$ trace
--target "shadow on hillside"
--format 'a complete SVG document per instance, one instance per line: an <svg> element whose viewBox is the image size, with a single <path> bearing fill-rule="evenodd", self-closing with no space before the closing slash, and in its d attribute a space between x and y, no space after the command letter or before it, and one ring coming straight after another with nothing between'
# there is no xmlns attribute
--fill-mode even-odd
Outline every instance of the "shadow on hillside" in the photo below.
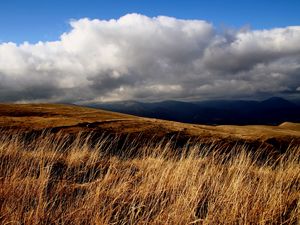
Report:
<svg viewBox="0 0 300 225"><path fill-rule="evenodd" d="M32 145L35 141L46 137L50 137L54 140L63 139L62 150L66 149L80 138L82 142L83 142L92 148L97 147L101 142L101 149L105 149L103 153L112 156L117 156L121 158L133 158L141 156L139 149L144 148L154 148L159 145L163 147L167 145L172 149L173 153L180 158L184 154L189 154L190 149L195 149L195 147L199 149L199 154L212 154L217 151L222 154L233 155L242 148L259 156L262 160L265 158L272 158L277 159L282 154L286 152L289 148L298 147L299 143L292 140L274 138L270 138L264 141L255 140L253 141L247 141L242 139L220 138L213 138L192 137L184 133L179 131L156 135L151 133L141 132L126 134L128 133L117 133L95 126L94 129L81 129L88 126L85 122L76 126L57 127L49 129L26 131L7 130L3 131L5 135L13 137L17 133L28 146ZM77 130L73 128L79 128Z"/></svg>

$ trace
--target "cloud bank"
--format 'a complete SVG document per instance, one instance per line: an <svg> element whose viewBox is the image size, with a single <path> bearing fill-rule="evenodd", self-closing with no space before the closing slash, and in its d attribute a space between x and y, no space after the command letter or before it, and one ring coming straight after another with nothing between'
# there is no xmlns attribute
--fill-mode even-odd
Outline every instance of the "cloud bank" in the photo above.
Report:
<svg viewBox="0 0 300 225"><path fill-rule="evenodd" d="M49 42L40 42L35 44L25 43L18 45L14 43L0 43L0 101L54 101L75 102L125 100L131 99L146 100L228 98L238 98L276 95L281 94L288 95L300 93L300 26L289 27L266 30L248 30L219 32L213 25L205 21L197 20L184 20L163 16L151 18L137 14L128 14L116 20L91 20L86 18L70 22L71 30L61 35L59 41Z"/></svg>

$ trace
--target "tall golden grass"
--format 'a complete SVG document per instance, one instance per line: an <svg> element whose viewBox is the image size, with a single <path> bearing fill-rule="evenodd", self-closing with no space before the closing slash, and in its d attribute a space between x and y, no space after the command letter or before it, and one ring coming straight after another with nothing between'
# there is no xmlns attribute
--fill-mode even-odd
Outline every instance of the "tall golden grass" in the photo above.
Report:
<svg viewBox="0 0 300 225"><path fill-rule="evenodd" d="M183 148L174 148L171 143L150 143L137 147L132 143L122 147L123 154L115 154L118 140L102 136L98 142L91 145L89 138L78 135L73 141L68 141L66 136L55 137L44 134L39 137L24 140L21 134L16 133L8 135L3 134L0 139L0 224L299 224L300 216L300 147L292 147L285 153L276 158L263 158L258 153L260 149L250 151L246 146L237 146L226 153L216 145L212 146L191 145ZM134 150L138 153L133 157L128 153Z"/></svg>

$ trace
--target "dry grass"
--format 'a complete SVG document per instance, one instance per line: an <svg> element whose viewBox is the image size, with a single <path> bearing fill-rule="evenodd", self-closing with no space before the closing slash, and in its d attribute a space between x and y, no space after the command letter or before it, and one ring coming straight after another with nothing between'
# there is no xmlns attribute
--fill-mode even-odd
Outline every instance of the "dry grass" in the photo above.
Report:
<svg viewBox="0 0 300 225"><path fill-rule="evenodd" d="M300 148L294 147L275 160L271 158L260 159L259 149L254 153L247 150L245 146L233 148L228 154L220 153L218 146L200 147L196 145L180 149L174 149L171 144L149 143L137 148L134 143L123 148L124 155L116 155L117 140L102 137L99 142L92 146L88 140L80 135L70 143L65 136L56 137L44 135L30 141L24 141L18 133L11 135L1 135L0 141L0 224L7 224L299 224L300 216ZM138 151L137 157L129 157L131 151Z"/></svg>

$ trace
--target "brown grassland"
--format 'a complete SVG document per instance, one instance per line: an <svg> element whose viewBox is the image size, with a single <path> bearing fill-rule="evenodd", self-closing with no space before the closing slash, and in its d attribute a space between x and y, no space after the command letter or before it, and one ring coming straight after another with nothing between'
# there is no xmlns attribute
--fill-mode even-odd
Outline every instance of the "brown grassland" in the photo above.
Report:
<svg viewBox="0 0 300 225"><path fill-rule="evenodd" d="M278 127L258 126L207 126L179 123L136 117L103 111L72 106L56 105L0 105L0 224L300 224L300 147L299 143L300 133L299 124L285 123Z"/></svg>

